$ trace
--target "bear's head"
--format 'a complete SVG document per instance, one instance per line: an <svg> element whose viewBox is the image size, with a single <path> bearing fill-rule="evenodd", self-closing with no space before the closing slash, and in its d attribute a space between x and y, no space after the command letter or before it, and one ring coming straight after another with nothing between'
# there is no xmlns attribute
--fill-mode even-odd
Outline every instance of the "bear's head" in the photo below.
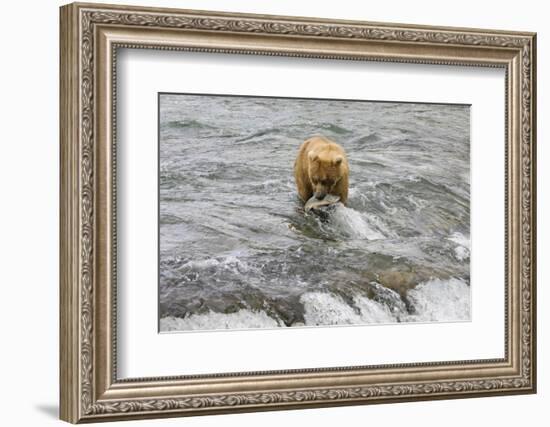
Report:
<svg viewBox="0 0 550 427"><path fill-rule="evenodd" d="M308 156L309 164L308 170L310 182L313 189L314 196L321 201L327 194L331 194L331 192L342 178L346 172L346 159L340 150L332 150L330 148L322 150L310 152Z"/></svg>

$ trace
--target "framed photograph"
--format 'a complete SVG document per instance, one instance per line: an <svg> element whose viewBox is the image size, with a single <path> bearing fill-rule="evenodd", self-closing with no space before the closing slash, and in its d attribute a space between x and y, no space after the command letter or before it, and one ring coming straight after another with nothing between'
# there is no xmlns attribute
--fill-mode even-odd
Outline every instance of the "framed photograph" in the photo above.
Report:
<svg viewBox="0 0 550 427"><path fill-rule="evenodd" d="M534 33L392 24L75 3L61 7L60 118L61 151L60 418L71 423L527 393L536 391L536 218L535 127L536 37Z"/></svg>

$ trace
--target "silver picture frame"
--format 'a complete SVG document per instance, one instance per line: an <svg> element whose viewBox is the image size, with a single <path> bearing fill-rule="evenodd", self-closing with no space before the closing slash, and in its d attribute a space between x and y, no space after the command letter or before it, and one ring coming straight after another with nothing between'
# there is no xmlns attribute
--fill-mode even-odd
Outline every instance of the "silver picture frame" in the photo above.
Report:
<svg viewBox="0 0 550 427"><path fill-rule="evenodd" d="M72 423L346 405L367 404L536 392L536 37L535 33L331 20L78 3L73 3L60 8L60 151L61 155L60 252L60 418ZM116 289L116 113L116 64L118 48L166 50L350 60L504 68L507 82L502 94L506 102L505 135L505 238L505 326L504 359L369 366L362 366L171 377L123 379L117 378Z"/></svg>

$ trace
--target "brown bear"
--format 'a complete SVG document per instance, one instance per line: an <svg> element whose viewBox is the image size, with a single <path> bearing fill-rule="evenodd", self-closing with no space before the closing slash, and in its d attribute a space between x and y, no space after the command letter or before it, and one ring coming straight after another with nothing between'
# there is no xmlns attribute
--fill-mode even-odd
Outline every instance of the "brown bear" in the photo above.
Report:
<svg viewBox="0 0 550 427"><path fill-rule="evenodd" d="M306 140L301 146L294 164L294 173L298 192L300 197L305 203L314 195L317 199L321 200L328 194L339 196L341 203L346 204L348 196L348 184L349 168L345 153L342 147L329 139L322 136L315 136Z"/></svg>

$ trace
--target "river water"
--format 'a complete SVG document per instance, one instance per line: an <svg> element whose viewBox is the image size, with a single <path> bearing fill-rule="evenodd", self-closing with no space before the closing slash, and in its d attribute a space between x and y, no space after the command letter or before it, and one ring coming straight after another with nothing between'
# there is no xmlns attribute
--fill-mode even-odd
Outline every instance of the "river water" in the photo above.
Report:
<svg viewBox="0 0 550 427"><path fill-rule="evenodd" d="M161 331L174 331L409 322L469 321L470 317L470 106L455 105L166 94L159 95L160 128L159 309ZM293 181L293 163L301 142L317 133L337 141L346 150L350 167L350 192L347 206L337 205L324 219L304 212Z"/></svg>

